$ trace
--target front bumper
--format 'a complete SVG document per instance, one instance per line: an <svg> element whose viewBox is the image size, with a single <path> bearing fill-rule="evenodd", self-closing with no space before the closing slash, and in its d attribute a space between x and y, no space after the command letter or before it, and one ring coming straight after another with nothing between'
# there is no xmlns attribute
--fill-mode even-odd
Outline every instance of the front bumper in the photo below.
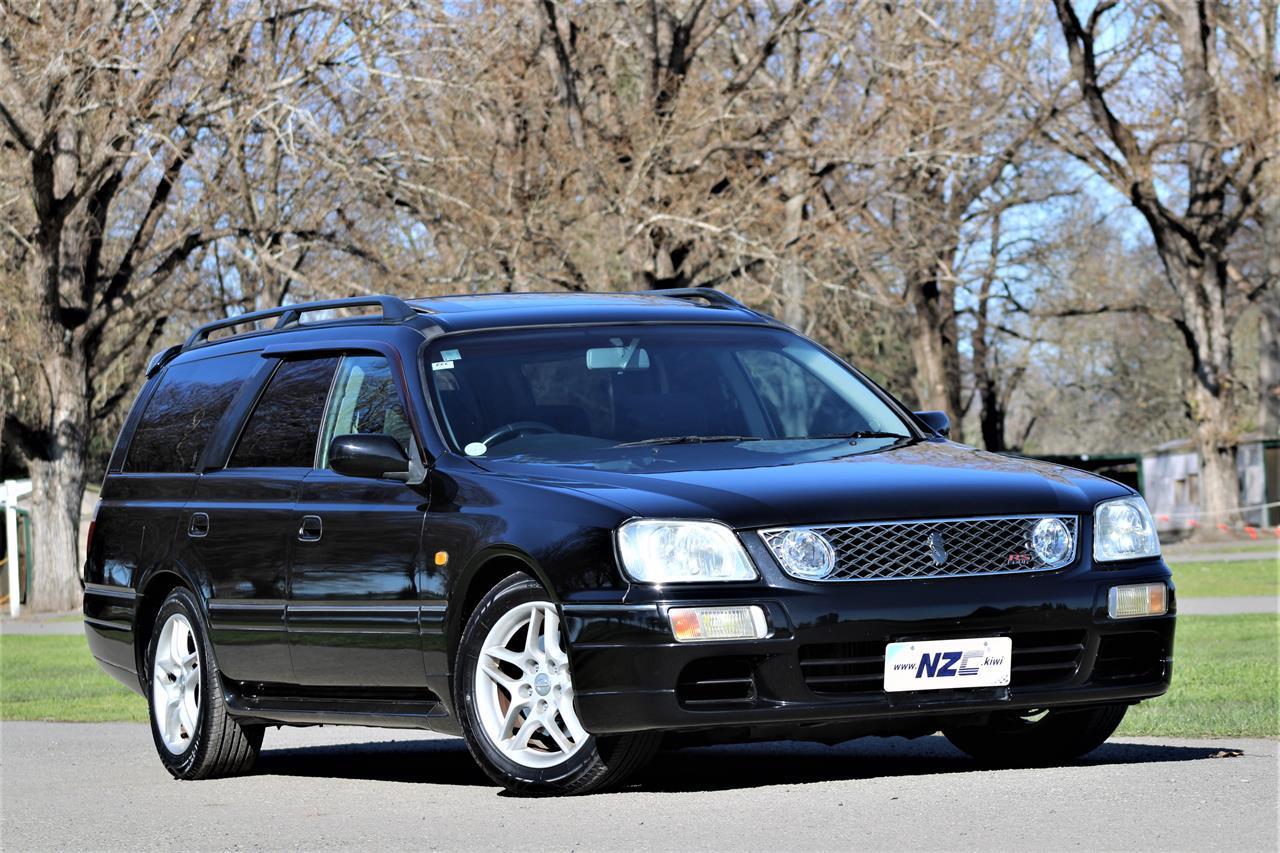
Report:
<svg viewBox="0 0 1280 853"><path fill-rule="evenodd" d="M1086 564L1051 572L963 578L839 583L806 583L768 572L763 583L685 588L632 587L622 601L566 601L563 606L579 714L587 730L599 734L647 730L693 730L725 727L778 728L824 724L861 723L868 732L906 731L948 718L971 717L997 711L1107 703L1129 703L1163 694L1170 684L1176 604L1168 567L1158 559L1098 572ZM1011 684L1007 687L889 693L882 690L883 650L890 641L1010 636L1014 644ZM766 611L771 633L762 640L700 643L674 643L667 615L670 606L755 603ZM1156 581L1170 584L1168 615L1115 620L1107 616L1107 594L1111 586Z"/></svg>

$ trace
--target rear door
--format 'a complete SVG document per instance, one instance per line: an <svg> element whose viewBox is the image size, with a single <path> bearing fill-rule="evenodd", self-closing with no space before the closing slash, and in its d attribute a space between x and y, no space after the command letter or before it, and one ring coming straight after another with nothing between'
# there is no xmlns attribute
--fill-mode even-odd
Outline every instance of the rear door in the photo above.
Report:
<svg viewBox="0 0 1280 853"><path fill-rule="evenodd" d="M315 463L318 432L338 359L334 358L301 359L269 362L257 358L270 375L257 399L245 402L253 407L238 434L229 436L233 446L225 465L202 475L191 502L184 531L188 549L210 579L213 593L209 604L212 636L222 672L233 680L283 684L296 683L291 663L285 620L289 561L296 534L294 509L303 481Z"/></svg>
<svg viewBox="0 0 1280 853"><path fill-rule="evenodd" d="M300 684L331 686L423 687L427 683L419 627L417 576L424 563L422 536L427 499L425 486L412 486L393 480L342 476L329 469L325 451L335 435L383 433L397 439L408 454L414 452L407 406L391 363L382 355L351 353L340 360L319 444L317 468L305 477L295 514L288 620L294 672Z"/></svg>

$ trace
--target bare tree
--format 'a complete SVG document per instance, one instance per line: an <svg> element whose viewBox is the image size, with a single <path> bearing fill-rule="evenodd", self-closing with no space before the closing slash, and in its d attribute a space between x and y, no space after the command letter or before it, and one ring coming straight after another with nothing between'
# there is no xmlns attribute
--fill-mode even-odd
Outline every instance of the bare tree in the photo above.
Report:
<svg viewBox="0 0 1280 853"><path fill-rule="evenodd" d="M1137 453L1161 443L1186 436L1191 424L1186 404L1186 389L1190 382L1189 359L1176 329L1142 312L1079 313L1079 306L1095 304L1100 288L1114 305L1144 305L1155 314L1176 310L1176 297L1164 286L1157 256L1125 220L1133 220L1123 200L1113 200L1083 191L1047 209L1040 205L1016 236L1013 224L1023 217L1009 216L1006 264L1018 273L1002 282L997 318L1016 335L995 338L1008 366L1021 372L1016 385L1008 394L1006 433L1011 446L1025 452L1064 454Z"/></svg>
<svg viewBox="0 0 1280 853"><path fill-rule="evenodd" d="M1020 442L1011 442L1008 433L1008 420L1012 397L1019 387L1026 368L1019 358L1009 359L1001 342L1001 336L1023 337L1003 323L997 305L1000 299L998 276L1002 270L1001 255L1005 248L1002 227L1004 210L996 210L991 216L987 259L978 276L970 341L973 382L973 396L977 402L978 431L985 449L996 453L1016 449Z"/></svg>
<svg viewBox="0 0 1280 853"><path fill-rule="evenodd" d="M821 157L815 131L825 105L815 79L840 77L848 27L857 19L847 10L821 14L802 1L765 11L748 2L506 3L453 15L450 10L421 7L393 45L382 46L374 53L397 58L379 74L387 137L369 143L363 172L374 197L387 198L425 233L419 260L442 285L495 289L638 289L757 283L763 295L785 245L802 254L814 228L798 234L801 203L786 201L785 181L796 195L819 180L810 172ZM802 47L805 71L787 45ZM780 223L790 209L790 231Z"/></svg>
<svg viewBox="0 0 1280 853"><path fill-rule="evenodd" d="M909 332L916 365L915 395L921 407L947 411L959 436L963 411L963 371L956 295L961 282L960 262L970 243L986 239L980 235L996 198L1005 207L1017 165L1034 154L1028 149L1055 105L1051 99L1039 104L1029 96L1025 83L1043 16L1036 6L1013 7L1007 14L993 14L986 3L964 3L901 7L886 5L869 11L875 41L862 56L872 97L891 107L874 141L881 163L865 178L873 185L860 222L875 238L861 270L870 284L897 308Z"/></svg>
<svg viewBox="0 0 1280 853"><path fill-rule="evenodd" d="M397 57L395 71L381 74L390 136L370 143L365 174L374 197L387 197L426 234L418 260L442 286L494 289L635 289L692 286L726 286L801 330L832 341L853 339L845 313L905 329L917 362L916 397L959 418L962 376L955 298L957 258L984 212L984 198L1003 183L1036 134L1040 105L1023 96L1025 70L1043 14L1031 6L996 21L979 2L900 9L867 3L633 2L501 4L452 15L448 9L418 9L417 22L377 55Z"/></svg>
<svg viewBox="0 0 1280 853"><path fill-rule="evenodd" d="M0 0L0 180L6 237L15 252L6 286L20 302L6 359L14 393L6 395L4 433L23 451L33 479L38 569L30 595L36 609L63 609L78 602L78 524L90 442L136 386L145 354L163 338L171 315L184 310L228 310L195 289L219 255L249 258L230 288L233 303L256 300L263 271L279 268L304 277L299 258L346 243L329 201L315 192L315 177L296 161L303 129L317 118L305 93L341 65L351 36L346 18L303 3L241 3L224 0L83 3L55 0L33 4Z"/></svg>
<svg viewBox="0 0 1280 853"><path fill-rule="evenodd" d="M1272 283L1267 276L1247 279L1236 257L1243 228L1260 213L1263 170L1276 155L1276 135L1266 118L1277 96L1273 39L1264 39L1264 19L1276 16L1274 2L1133 4L1124 15L1112 15L1119 0L1101 0L1083 21L1070 0L1054 0L1070 63L1070 77L1078 88L1085 107L1053 132L1053 138L1130 200L1147 225L1178 307L1167 313L1154 312L1144 305L1126 306L1170 322L1179 332L1191 357L1193 377L1188 400L1196 426L1196 444L1202 461L1204 511L1228 520L1238 507L1235 437L1238 386L1231 328L1246 306L1261 300ZM1105 21L1119 46L1104 67L1097 46ZM1125 85L1140 74L1143 79L1141 92Z"/></svg>

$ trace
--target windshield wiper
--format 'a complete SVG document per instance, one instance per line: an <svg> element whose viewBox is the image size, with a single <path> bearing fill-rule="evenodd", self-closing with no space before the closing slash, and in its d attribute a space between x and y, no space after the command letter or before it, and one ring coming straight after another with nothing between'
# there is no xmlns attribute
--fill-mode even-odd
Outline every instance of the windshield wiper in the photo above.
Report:
<svg viewBox="0 0 1280 853"><path fill-rule="evenodd" d="M841 433L794 437L788 437L782 440L834 440L855 441L859 439L878 438L889 438L904 440L911 438L911 436L889 432L869 430L860 430L850 433Z"/></svg>
<svg viewBox="0 0 1280 853"><path fill-rule="evenodd" d="M763 440L759 437L751 436L727 435L704 436L696 435L661 437L614 444L615 448L633 447L657 445L693 444L701 443L758 441Z"/></svg>
<svg viewBox="0 0 1280 853"><path fill-rule="evenodd" d="M697 435L686 435L654 438L620 443L612 445L617 448L662 445L764 441L763 437L756 436L724 435L703 436ZM907 440L911 436L890 432L863 430L850 433L811 436L783 437L774 440L783 441L808 440L839 440L852 441L871 438L890 438L900 440Z"/></svg>

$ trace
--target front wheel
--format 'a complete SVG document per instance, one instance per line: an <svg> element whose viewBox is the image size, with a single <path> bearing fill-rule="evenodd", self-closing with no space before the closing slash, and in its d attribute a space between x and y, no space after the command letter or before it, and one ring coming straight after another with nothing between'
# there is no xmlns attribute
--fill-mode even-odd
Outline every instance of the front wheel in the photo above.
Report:
<svg viewBox="0 0 1280 853"><path fill-rule="evenodd" d="M993 715L986 726L943 729L943 733L952 744L981 762L997 766L1030 766L1073 760L1093 751L1111 736L1124 718L1128 706L1119 704L1078 709L1066 708Z"/></svg>
<svg viewBox="0 0 1280 853"><path fill-rule="evenodd" d="M251 769L257 757L263 737L263 727L244 727L228 714L220 689L220 680L196 599L187 589L179 588L170 593L157 614L147 656L147 669L151 676L149 689L151 728L158 753L166 769L176 778L185 780L242 774Z"/></svg>
<svg viewBox="0 0 1280 853"><path fill-rule="evenodd" d="M596 738L586 731L576 713L572 675L564 648L558 610L541 585L525 574L512 574L487 593L471 615L462 635L454 677L455 704L470 752L488 776L511 791L526 794L579 794L613 787L647 763L660 745L660 734L647 733Z"/></svg>

